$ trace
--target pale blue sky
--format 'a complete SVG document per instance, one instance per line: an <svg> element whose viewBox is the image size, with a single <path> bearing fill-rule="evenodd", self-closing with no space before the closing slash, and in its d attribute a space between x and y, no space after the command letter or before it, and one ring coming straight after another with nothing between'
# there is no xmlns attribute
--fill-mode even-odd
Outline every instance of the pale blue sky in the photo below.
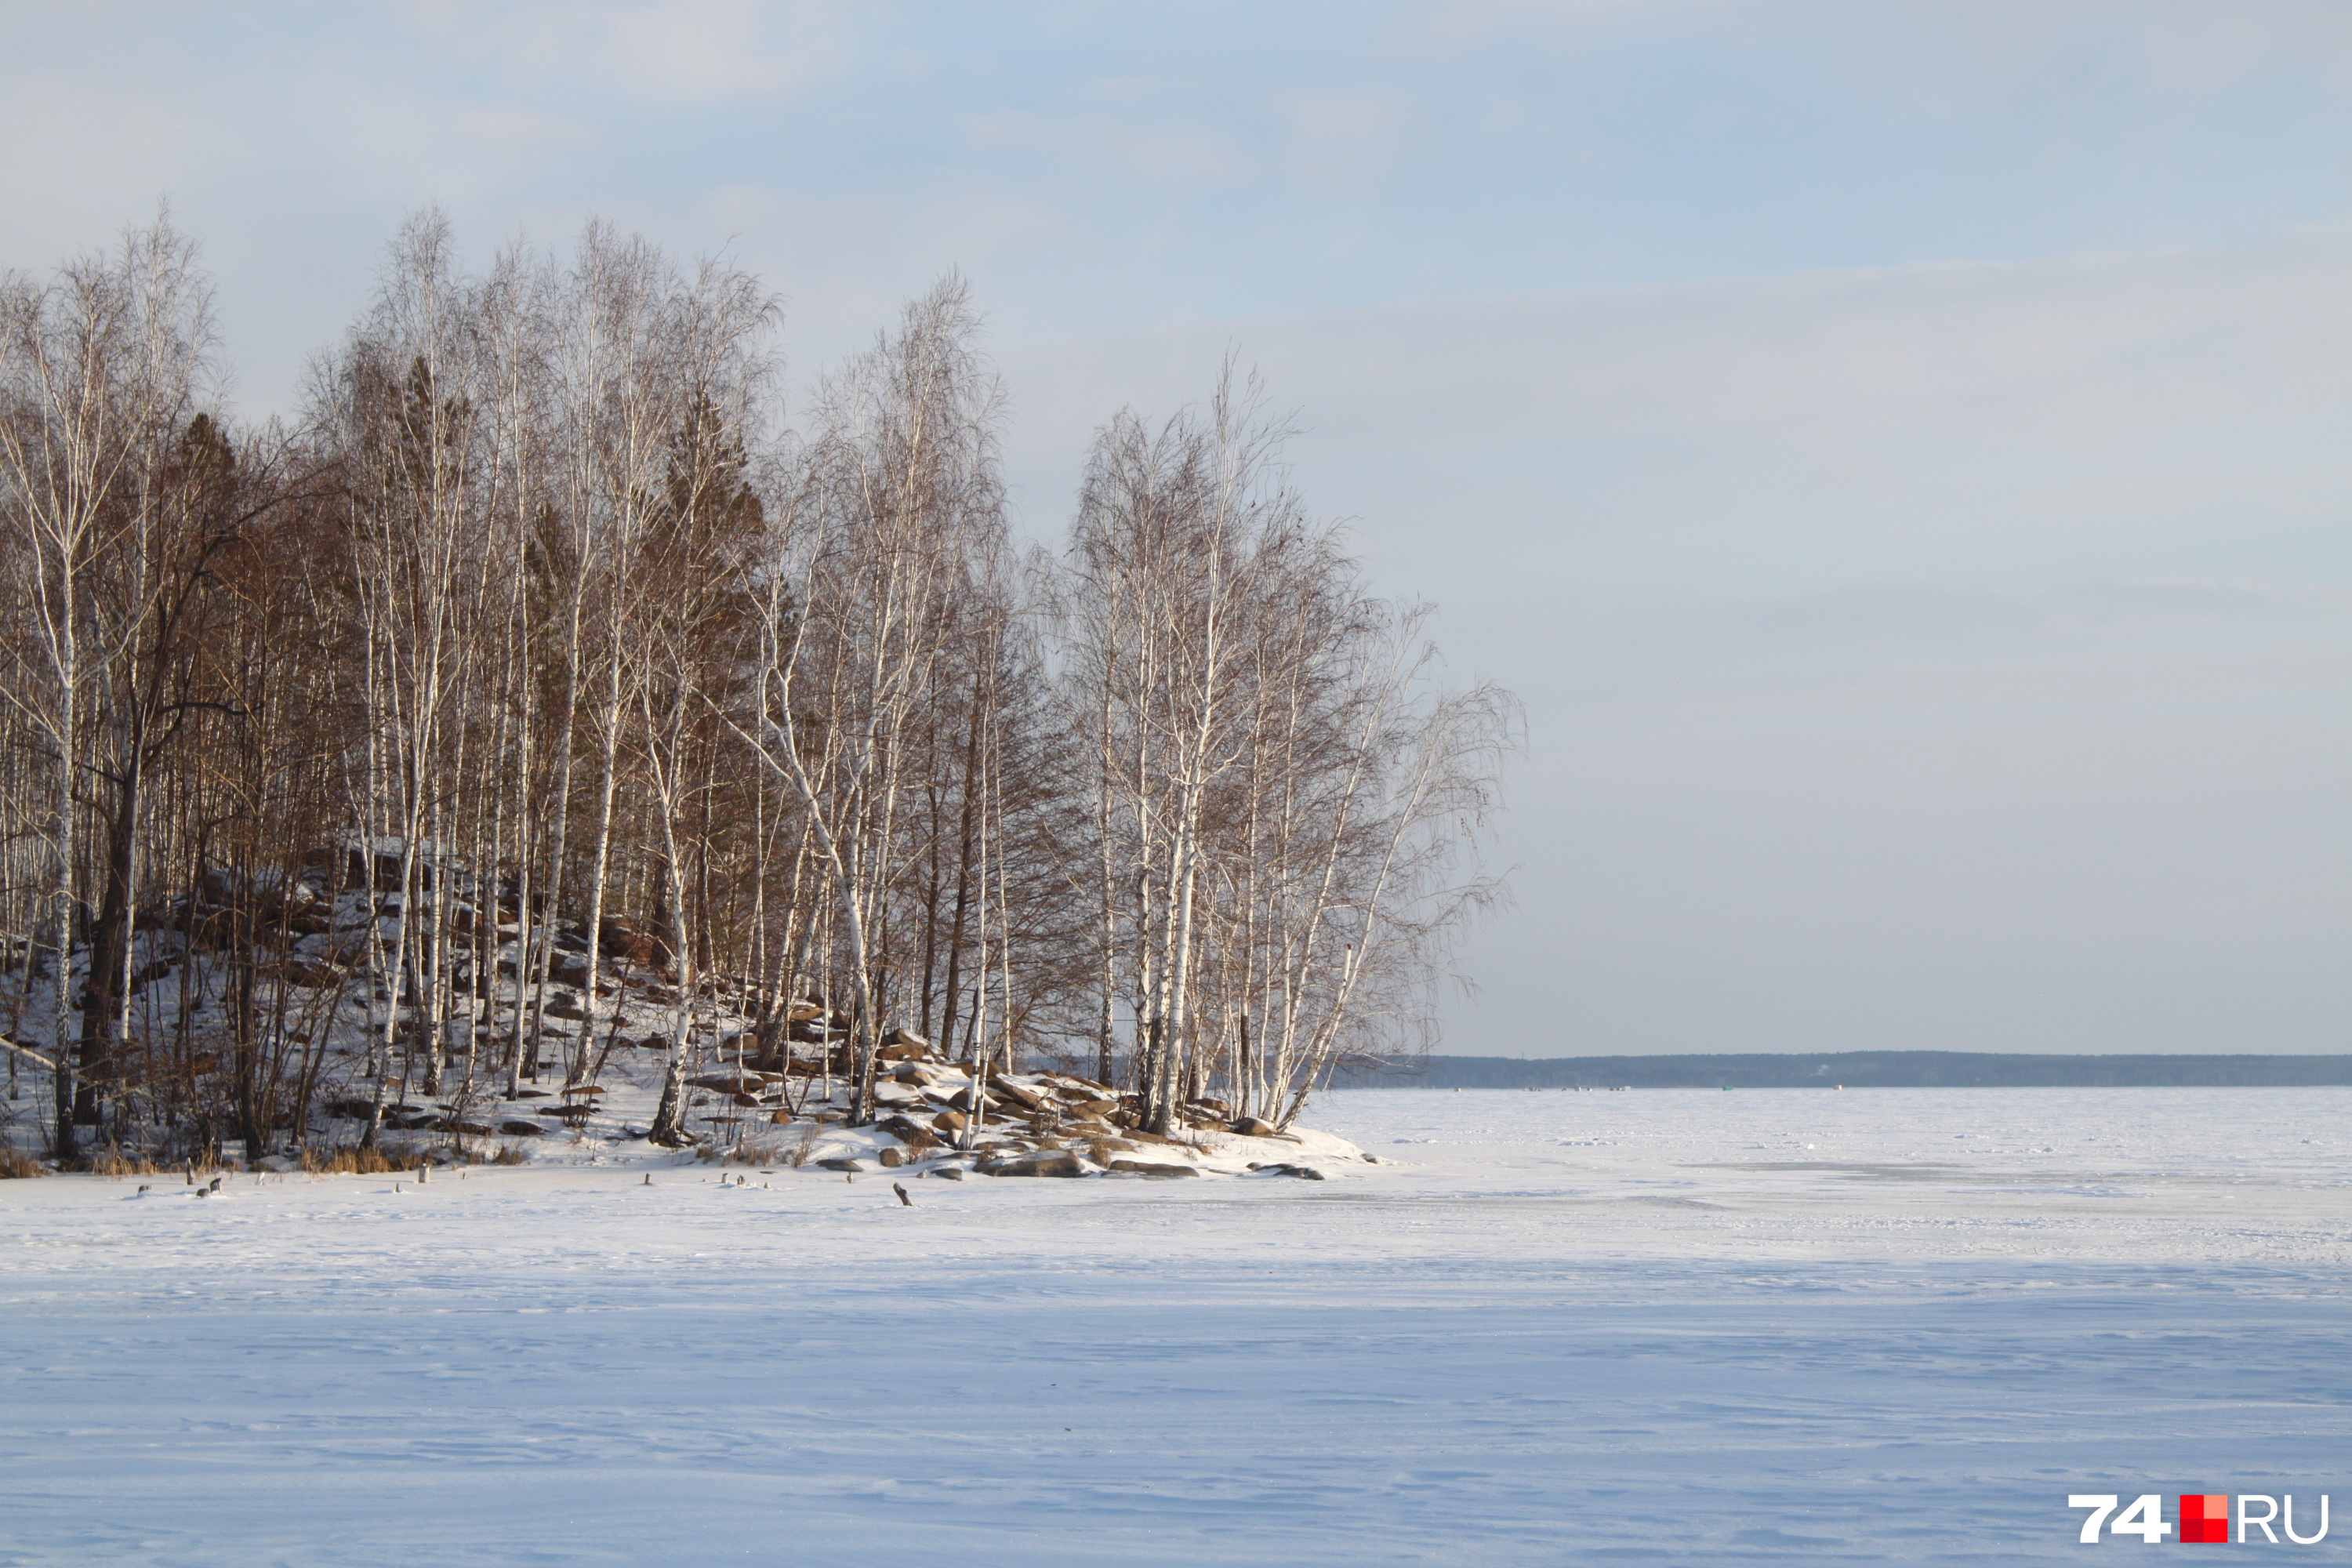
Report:
<svg viewBox="0 0 2352 1568"><path fill-rule="evenodd" d="M1528 698L1531 744L1498 854L1523 866L1521 904L1467 955L1486 997L1452 1009L1450 1048L1538 1055L1620 1050L1901 1048L2344 1050L2352 996L2352 6L2335 2L1591 0L1550 5L0 6L0 265L41 268L171 201L220 276L222 328L247 413L288 407L308 353L341 331L401 216L437 200L480 257L517 229L558 245L593 211L690 252L728 245L788 298L786 346L802 374L837 356L946 267L974 279L1013 399L1009 456L1024 528L1057 535L1088 429L1122 401L1161 411L1202 393L1224 347L1237 344L1307 426L1294 453L1310 501L1353 519L1378 582L1438 598L1457 668L1502 678Z"/></svg>

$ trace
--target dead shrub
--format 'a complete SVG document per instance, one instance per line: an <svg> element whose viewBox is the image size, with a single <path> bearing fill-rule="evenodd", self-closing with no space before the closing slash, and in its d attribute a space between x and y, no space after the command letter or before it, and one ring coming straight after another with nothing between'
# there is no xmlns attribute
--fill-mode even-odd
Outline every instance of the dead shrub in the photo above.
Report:
<svg viewBox="0 0 2352 1568"><path fill-rule="evenodd" d="M795 1169L803 1168L814 1155L821 1130L817 1123L813 1122L803 1129L796 1141L783 1152L782 1158L785 1164Z"/></svg>
<svg viewBox="0 0 2352 1568"><path fill-rule="evenodd" d="M773 1142L762 1142L747 1139L726 1151L719 1162L723 1165L737 1164L754 1167L772 1166L784 1157L781 1146Z"/></svg>
<svg viewBox="0 0 2352 1568"><path fill-rule="evenodd" d="M0 1143L0 1179L26 1179L44 1176L48 1173L47 1167L37 1158L4 1143Z"/></svg>
<svg viewBox="0 0 2352 1568"><path fill-rule="evenodd" d="M512 1166L527 1163L530 1158L528 1150L519 1143L511 1142L501 1142L495 1148L489 1157L488 1163L493 1165Z"/></svg>

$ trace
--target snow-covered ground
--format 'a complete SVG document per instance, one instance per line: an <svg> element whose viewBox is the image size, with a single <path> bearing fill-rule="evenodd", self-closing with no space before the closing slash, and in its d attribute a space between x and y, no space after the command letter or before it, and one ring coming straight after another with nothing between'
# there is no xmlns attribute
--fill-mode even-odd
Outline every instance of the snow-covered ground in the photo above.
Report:
<svg viewBox="0 0 2352 1568"><path fill-rule="evenodd" d="M890 1174L776 1170L723 1188L715 1167L621 1161L390 1177L233 1176L216 1199L189 1199L176 1178L0 1182L0 1564L956 1563L1219 1564L2061 1561L2082 1554L2068 1492L2294 1492L2303 1530L2318 1492L2352 1509L2352 1090L1443 1092L1393 1089L1327 1096L1308 1118L1383 1162L1328 1162L1329 1179L910 1180L901 1206ZM2320 1546L2273 1552L2315 1562L2352 1550L2352 1521Z"/></svg>

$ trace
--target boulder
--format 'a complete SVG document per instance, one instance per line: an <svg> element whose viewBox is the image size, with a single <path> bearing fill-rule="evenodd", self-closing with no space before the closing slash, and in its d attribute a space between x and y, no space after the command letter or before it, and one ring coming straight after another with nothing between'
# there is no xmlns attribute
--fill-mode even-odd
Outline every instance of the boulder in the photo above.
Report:
<svg viewBox="0 0 2352 1568"><path fill-rule="evenodd" d="M640 930L626 921L608 916L601 921L599 926L599 946L602 952L635 964L651 966L666 963L668 958L664 944L652 933Z"/></svg>
<svg viewBox="0 0 2352 1568"><path fill-rule="evenodd" d="M901 1151L895 1147L885 1147L878 1152L878 1162L885 1169L895 1169L900 1167L905 1162L905 1158Z"/></svg>
<svg viewBox="0 0 2352 1568"><path fill-rule="evenodd" d="M855 1173L865 1171L868 1168L864 1163L855 1158L836 1157L824 1159L814 1162L821 1169Z"/></svg>
<svg viewBox="0 0 2352 1568"><path fill-rule="evenodd" d="M929 1136L930 1130L909 1117L902 1114L893 1116L877 1123L877 1130L903 1142L911 1142L918 1138Z"/></svg>
<svg viewBox="0 0 2352 1568"><path fill-rule="evenodd" d="M765 1079L757 1075L728 1072L704 1075L689 1078L687 1081L690 1086L728 1094L756 1094L765 1088Z"/></svg>
<svg viewBox="0 0 2352 1568"><path fill-rule="evenodd" d="M952 1181L962 1181L965 1173L961 1167L954 1165L945 1165L934 1169L927 1173L935 1178Z"/></svg>
<svg viewBox="0 0 2352 1568"><path fill-rule="evenodd" d="M1261 1164L1252 1163L1247 1168L1257 1174L1290 1177L1321 1182L1327 1179L1321 1171L1310 1167L1284 1163Z"/></svg>
<svg viewBox="0 0 2352 1568"><path fill-rule="evenodd" d="M1066 1092L1083 1092L1098 1098L1116 1099L1118 1092L1107 1085L1070 1073L1049 1073L1040 1075L1043 1079Z"/></svg>
<svg viewBox="0 0 2352 1568"><path fill-rule="evenodd" d="M1228 1123L1228 1131L1238 1135L1264 1138L1275 1136L1277 1130L1271 1124L1257 1117L1240 1117Z"/></svg>
<svg viewBox="0 0 2352 1568"><path fill-rule="evenodd" d="M546 1130L538 1123L518 1120L511 1120L500 1122L499 1130L501 1134L518 1137L531 1137L543 1135Z"/></svg>
<svg viewBox="0 0 2352 1568"><path fill-rule="evenodd" d="M950 1136L961 1133L966 1123L966 1118L961 1112L950 1110L943 1111L933 1117L929 1124L933 1132Z"/></svg>
<svg viewBox="0 0 2352 1568"><path fill-rule="evenodd" d="M1043 1110L1046 1104L1045 1098L1035 1090L1000 1078L991 1078L989 1084L989 1091L991 1095L1009 1102L1026 1111L1034 1112Z"/></svg>
<svg viewBox="0 0 2352 1568"><path fill-rule="evenodd" d="M1015 1155L982 1167L983 1173L1003 1177L1077 1177L1086 1174L1086 1167L1076 1155L1065 1149Z"/></svg>
<svg viewBox="0 0 2352 1568"><path fill-rule="evenodd" d="M1190 1165L1160 1163L1127 1159L1114 1159L1109 1165L1110 1171L1157 1178L1197 1177L1200 1173L1197 1168Z"/></svg>

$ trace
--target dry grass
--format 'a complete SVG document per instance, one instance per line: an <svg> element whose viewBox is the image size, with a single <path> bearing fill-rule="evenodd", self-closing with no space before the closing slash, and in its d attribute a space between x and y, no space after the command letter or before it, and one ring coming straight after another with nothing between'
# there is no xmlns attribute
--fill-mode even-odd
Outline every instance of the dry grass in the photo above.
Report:
<svg viewBox="0 0 2352 1568"><path fill-rule="evenodd" d="M306 1146L301 1154L301 1168L313 1174L385 1174L407 1170L410 1163L383 1148L351 1145L324 1149Z"/></svg>
<svg viewBox="0 0 2352 1568"><path fill-rule="evenodd" d="M116 1179L131 1175L152 1175L161 1173L162 1168L152 1159L142 1155L126 1155L116 1146L110 1144L106 1150L93 1154L89 1158L88 1168L91 1173Z"/></svg>
<svg viewBox="0 0 2352 1568"><path fill-rule="evenodd" d="M812 1122L803 1130L794 1143L784 1151L782 1157L785 1164L795 1169L803 1168L814 1155L821 1131L819 1123Z"/></svg>
<svg viewBox="0 0 2352 1568"><path fill-rule="evenodd" d="M490 1155L488 1163L493 1165L512 1166L527 1163L530 1157L528 1150L518 1142L500 1142Z"/></svg>
<svg viewBox="0 0 2352 1568"><path fill-rule="evenodd" d="M788 1157L778 1142L747 1139L724 1152L719 1162L722 1165L741 1165L756 1167L772 1167Z"/></svg>
<svg viewBox="0 0 2352 1568"><path fill-rule="evenodd" d="M5 1144L0 1144L0 1179L26 1179L47 1175L48 1172L38 1159Z"/></svg>

